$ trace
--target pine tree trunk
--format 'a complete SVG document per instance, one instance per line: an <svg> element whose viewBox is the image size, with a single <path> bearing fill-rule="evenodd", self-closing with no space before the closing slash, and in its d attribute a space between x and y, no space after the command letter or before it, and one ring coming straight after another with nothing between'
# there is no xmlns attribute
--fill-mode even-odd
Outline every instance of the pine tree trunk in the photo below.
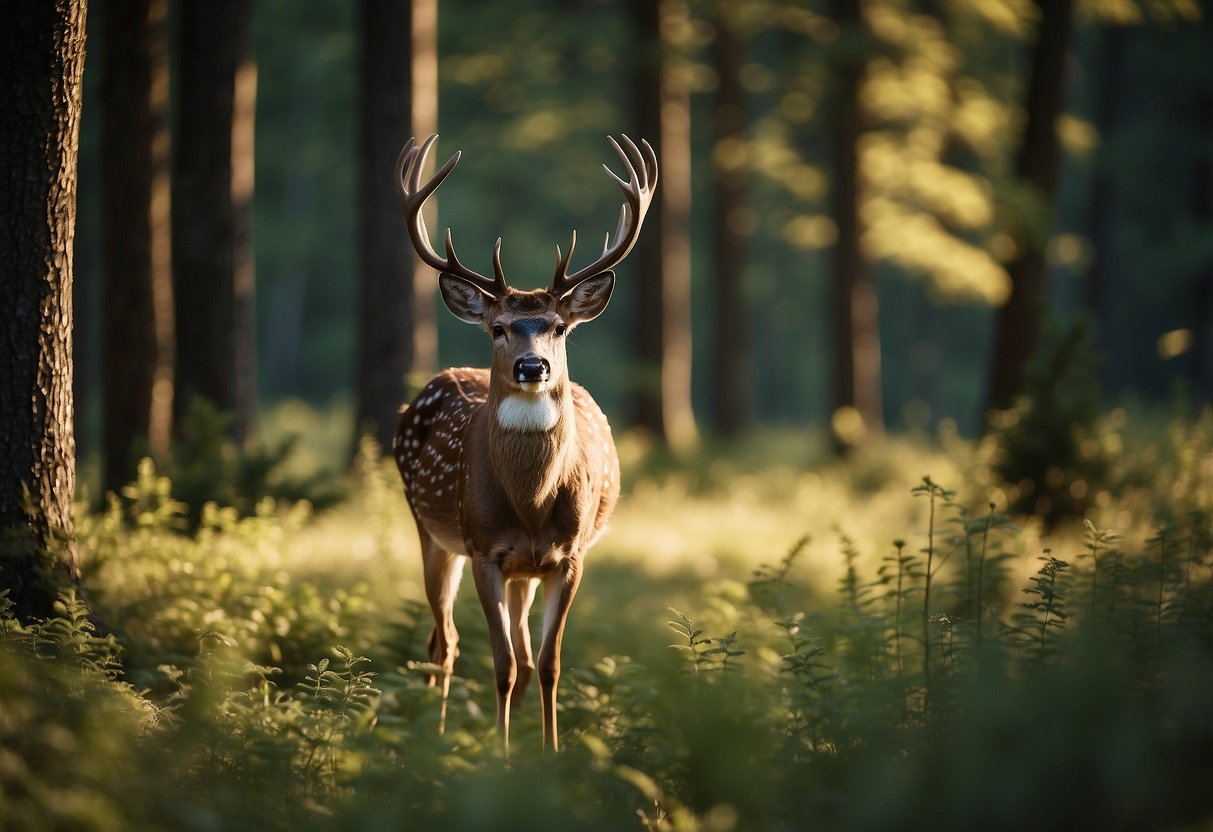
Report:
<svg viewBox="0 0 1213 832"><path fill-rule="evenodd" d="M230 433L240 443L251 433L256 407L256 358L254 334L254 274L250 242L250 225L253 194L253 152L256 70L252 55L252 0L220 0L206 3L180 3L178 41L179 106L174 148L172 251L176 308L177 360L174 414L177 426L195 398L201 397L231 416Z"/></svg>
<svg viewBox="0 0 1213 832"><path fill-rule="evenodd" d="M843 453L860 441L883 430L878 296L870 264L861 251L862 222L860 217L861 177L857 148L864 129L859 95L865 69L865 59L854 51L840 58L834 72L836 77L833 158L832 210L838 232L833 265L834 332L833 425L836 452ZM838 0L835 15L840 28L857 42L866 31L858 0Z"/></svg>
<svg viewBox="0 0 1213 832"><path fill-rule="evenodd" d="M691 288L691 143L690 92L681 67L675 62L676 35L685 25L688 11L685 0L632 0L631 9L638 50L633 87L638 136L653 142L661 167L655 210L651 211L633 257L640 287L634 293L633 375L634 379L633 422L677 450L688 450L699 441L691 401L692 342L690 320Z"/></svg>
<svg viewBox="0 0 1213 832"><path fill-rule="evenodd" d="M1072 31L1073 0L1037 0L1039 31L1032 55L1026 106L1026 124L1016 163L1016 175L1033 189L1042 213L1051 215L1059 165L1059 146L1055 127L1064 102L1065 65ZM1012 287L1011 295L998 314L991 375L987 400L987 412L1012 406L1023 385L1027 365L1035 352L1039 340L1046 286L1046 265L1044 255L1047 234L1031 233L1021 230L1016 239L1019 254L1007 267ZM1044 221L1038 227L1047 228L1052 224Z"/></svg>
<svg viewBox="0 0 1213 832"><path fill-rule="evenodd" d="M103 3L97 9L103 24L102 82L100 91L102 192L101 196L103 303L104 406L103 417L103 488L116 491L134 475L137 453L163 454L167 449L171 419L173 324L170 249L167 0L128 0Z"/></svg>
<svg viewBox="0 0 1213 832"><path fill-rule="evenodd" d="M411 134L411 16L408 4L384 0L363 0L359 5L360 60L359 83L360 179L360 286L357 367L357 428L360 433L370 433L384 446L390 441L399 406L406 396L405 380L413 358L413 298L414 263L408 238L402 227L392 172L400 148Z"/></svg>
<svg viewBox="0 0 1213 832"><path fill-rule="evenodd" d="M740 26L739 8L730 2L716 5L715 23L716 35L714 52L718 81L713 117L714 151L713 165L714 205L712 242L715 308L712 371L713 381L713 427L721 436L735 436L747 425L751 412L751 377L748 317L742 286L752 219L747 201L748 169L745 100L741 76L745 55L745 44Z"/></svg>
<svg viewBox="0 0 1213 832"><path fill-rule="evenodd" d="M8 3L0 32L0 168L7 184L0 191L0 294L6 307L0 318L0 338L7 347L0 378L0 532L3 536L0 587L8 589L19 621L51 616L58 585L79 580L73 512L75 481L72 382L72 263L76 208L77 160L86 13L86 0L60 0L56 2Z"/></svg>

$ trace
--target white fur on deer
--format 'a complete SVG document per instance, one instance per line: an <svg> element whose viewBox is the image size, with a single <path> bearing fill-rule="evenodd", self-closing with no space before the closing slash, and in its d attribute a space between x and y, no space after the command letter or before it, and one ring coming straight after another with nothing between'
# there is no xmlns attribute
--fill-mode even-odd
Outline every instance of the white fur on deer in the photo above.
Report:
<svg viewBox="0 0 1213 832"><path fill-rule="evenodd" d="M576 236L563 256L558 246L556 273L548 290L519 291L507 285L500 263L500 238L493 251L493 278L471 271L458 260L448 228L443 258L434 250L422 216L422 205L459 162L458 152L424 184L420 177L436 135L420 146L410 139L396 163L396 183L409 235L421 259L439 272L441 297L454 315L483 329L493 343L490 369L450 369L436 376L400 415L393 449L420 538L427 596L436 622L428 644L431 661L443 669L440 731L445 727L449 681L459 649L452 607L468 559L487 622L493 651L498 722L508 754L510 711L521 699L533 672L539 676L544 746L559 749L556 709L562 639L570 606L580 584L586 552L602 533L619 495L619 463L608 422L588 392L568 378L565 341L571 329L600 315L609 301L616 280L611 269L624 258L636 241L658 178L656 157L648 143L609 140L629 173L626 181L605 168L626 196L617 226L597 260L569 274ZM545 593L543 636L535 661L527 621L539 584Z"/></svg>

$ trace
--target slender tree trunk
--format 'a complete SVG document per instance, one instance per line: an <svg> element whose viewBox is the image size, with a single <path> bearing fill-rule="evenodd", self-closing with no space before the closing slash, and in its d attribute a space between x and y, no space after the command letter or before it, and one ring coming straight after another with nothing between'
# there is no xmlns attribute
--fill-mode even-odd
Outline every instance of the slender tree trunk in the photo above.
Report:
<svg viewBox="0 0 1213 832"><path fill-rule="evenodd" d="M178 27L179 112L175 137L172 228L172 251L176 305L177 359L174 413L178 425L194 399L200 396L231 416L230 433L235 440L242 443L252 432L256 409L256 358L254 330L254 277L250 232L253 191L253 148L257 68L252 57L252 0L180 3Z"/></svg>
<svg viewBox="0 0 1213 832"><path fill-rule="evenodd" d="M420 137L438 133L438 0L412 0L411 89L411 106L412 124L408 134ZM419 387L431 377L438 365L438 344L436 312L437 281L431 277L431 273L410 246L410 255L413 259L412 275L422 275L423 279L412 278L412 358L409 368L412 377L411 386ZM436 228L439 197L434 193L421 210L429 228ZM397 234L403 227L397 222Z"/></svg>
<svg viewBox="0 0 1213 832"><path fill-rule="evenodd" d="M405 379L412 361L413 263L407 236L403 233L392 175L394 162L410 131L411 71L411 15L409 5L391 0L361 0L359 7L360 57L359 90L360 167L360 286L357 371L357 427L360 433L370 433L383 444L389 443L395 424L396 413L405 395Z"/></svg>
<svg viewBox="0 0 1213 832"><path fill-rule="evenodd" d="M1093 250L1093 258L1086 277L1086 301L1095 321L1094 347L1102 357L1097 373L1103 387L1110 383L1114 341L1111 330L1114 293L1117 233L1116 222L1117 211L1113 167L1108 151L1108 142L1114 132L1118 118L1118 103L1124 92L1123 71L1127 32L1125 26L1111 25L1102 29L1099 40L1098 74L1094 121L1101 138L1101 149L1096 161L1089 206L1089 232Z"/></svg>
<svg viewBox="0 0 1213 832"><path fill-rule="evenodd" d="M0 530L4 557L0 561L0 587L8 589L19 621L50 617L59 584L79 580L73 512L75 481L72 382L72 264L76 208L77 159L86 13L86 0L58 0L54 2L7 3L0 33L0 168L6 184L0 191L0 289L5 307L0 319L0 338L7 348L0 375Z"/></svg>
<svg viewBox="0 0 1213 832"><path fill-rule="evenodd" d="M171 421L173 325L170 251L167 0L113 0L100 5L105 49L102 54L101 115L103 327L104 380L103 487L114 492L132 478L137 453L163 454L167 449Z"/></svg>
<svg viewBox="0 0 1213 832"><path fill-rule="evenodd" d="M713 117L714 150L713 161L714 207L712 241L715 303L714 358L711 363L713 379L713 427L722 436L735 436L747 425L751 414L751 377L748 317L742 286L752 220L747 198L748 174L749 170L744 89L741 76L745 57L745 43L739 18L740 7L731 0L716 3L714 20L716 32L714 52L718 81Z"/></svg>
<svg viewBox="0 0 1213 832"><path fill-rule="evenodd" d="M650 213L634 261L642 274L643 291L636 292L633 372L636 379L633 419L675 449L687 450L699 441L691 401L692 342L690 320L691 286L690 220L691 216L691 147L690 94L683 67L675 60L678 34L685 27L688 12L685 0L632 0L631 9L639 49L634 80L634 103L639 136L654 141L661 167L656 210Z"/></svg>
<svg viewBox="0 0 1213 832"><path fill-rule="evenodd" d="M431 271L417 258L403 229L392 173L397 154L410 135L422 141L437 130L437 0L418 0L410 4L386 0L362 0L360 7L360 229L361 235L358 346L358 431L372 433L382 445L390 441L398 409L406 397L409 374L426 375L437 364L434 312L434 282ZM425 208L427 227L433 227L436 209L432 198Z"/></svg>
<svg viewBox="0 0 1213 832"><path fill-rule="evenodd" d="M1193 382L1197 399L1202 404L1213 402L1213 338L1210 333L1211 324L1210 317L1213 312L1213 255L1206 254L1205 261L1198 271L1193 299L1193 342L1192 346ZM1196 135L1206 137L1206 142L1195 161L1192 201L1193 224L1209 233L1213 230L1213 164L1207 139L1213 135L1213 95L1207 85L1195 91L1194 116ZM1212 10L1207 3L1201 25L1207 44L1213 31Z"/></svg>
<svg viewBox="0 0 1213 832"><path fill-rule="evenodd" d="M867 59L854 47L837 63L833 153L834 178L831 197L834 217L838 231L833 268L835 347L832 421L836 451L843 453L865 438L883 430L878 297L870 263L861 251L862 223L859 211L862 185L857 147L864 131L860 94ZM835 17L846 36L859 44L866 33L859 0L837 0Z"/></svg>
<svg viewBox="0 0 1213 832"><path fill-rule="evenodd" d="M1047 216L1051 214L1059 166L1059 146L1055 125L1063 107L1065 71L1073 23L1073 0L1037 0L1040 27L1032 55L1026 103L1026 124L1016 163L1016 175L1030 186L1038 199L1040 211ZM1017 235L1018 254L1007 269L1012 285L1011 295L998 314L986 412L1012 406L1023 385L1026 367L1036 349L1039 340L1046 282L1045 246L1047 233L1029 233L1022 228ZM1046 230L1052 222L1043 222L1038 227Z"/></svg>

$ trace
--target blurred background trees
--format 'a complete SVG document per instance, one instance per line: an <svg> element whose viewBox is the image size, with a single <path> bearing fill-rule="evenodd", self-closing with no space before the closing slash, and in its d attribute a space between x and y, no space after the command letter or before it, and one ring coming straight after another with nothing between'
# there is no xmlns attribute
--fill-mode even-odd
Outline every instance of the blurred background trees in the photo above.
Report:
<svg viewBox="0 0 1213 832"><path fill-rule="evenodd" d="M638 427L678 449L696 443L698 421L723 438L763 424L825 431L842 450L886 430L933 429L946 420L969 434L984 430L987 406L1010 409L1019 401L1046 315L1060 326L1089 313L1094 337L1062 339L1085 347L1107 403L1129 395L1148 404L1208 399L1213 388L1210 97L1213 93L1209 2L1081 2L691 0L365 3L348 8L311 0L227 0L201 12L183 3L145 2L111 5L89 21L90 50L102 58L85 73L79 309L79 432L85 449L105 448L108 487L130 473L131 448L160 449L174 347L177 419L199 393L232 415L231 435L243 439L279 403L300 399L345 421L348 439L371 424L380 437L417 380L440 365L484 363L488 345L435 307L432 274L413 265L390 186L394 155L409 136L443 128L436 156L466 152L430 227L435 239L450 225L473 268L486 268L492 241L500 234L510 282L537 287L550 280L553 247L577 228L585 254L615 222L619 196L599 167L612 160L603 135L622 132L650 139L662 160L661 204L621 274L611 313L575 335L572 372L604 404L617 428ZM165 107L173 110L173 257L177 337L166 338L163 264ZM164 60L165 29L173 31L173 61ZM172 95L166 103L164 72L172 63Z"/></svg>

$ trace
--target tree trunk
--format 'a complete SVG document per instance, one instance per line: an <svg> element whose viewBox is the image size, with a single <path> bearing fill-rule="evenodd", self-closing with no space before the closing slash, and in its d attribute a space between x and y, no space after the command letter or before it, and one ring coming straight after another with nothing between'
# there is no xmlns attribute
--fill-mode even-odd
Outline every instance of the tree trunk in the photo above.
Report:
<svg viewBox="0 0 1213 832"><path fill-rule="evenodd" d="M137 453L163 454L167 449L171 419L173 326L170 250L169 187L168 69L166 36L167 0L128 0L104 3L96 10L102 15L103 37L101 100L101 179L103 351L104 361L103 488L115 492L133 477Z"/></svg>
<svg viewBox="0 0 1213 832"><path fill-rule="evenodd" d="M414 264L408 239L402 227L392 174L397 155L410 134L411 84L411 15L409 5L391 0L363 0L359 5L360 60L359 77L360 183L360 286L357 373L357 431L372 434L384 446L390 441L398 409L405 396L405 379L413 358L412 337Z"/></svg>
<svg viewBox="0 0 1213 832"><path fill-rule="evenodd" d="M883 430L878 297L871 267L861 249L862 223L860 215L861 181L857 147L864 130L859 94L867 61L856 46L840 57L836 69L835 115L834 119L832 209L838 232L833 265L834 313L834 363L832 424L836 451L843 453L860 441ZM867 37L858 0L837 0L836 18L843 33L858 45Z"/></svg>
<svg viewBox="0 0 1213 832"><path fill-rule="evenodd" d="M1197 400L1204 406L1213 400L1213 341L1210 335L1210 314L1213 310L1213 256L1206 255L1205 262L1198 270L1193 298L1193 341L1192 345L1193 381ZM1196 158L1194 173L1192 211L1194 226L1208 230L1213 226L1213 163L1207 150ZM1196 92L1195 115L1197 134L1206 137L1213 135L1213 95L1206 87ZM1206 16L1204 25L1208 28L1210 24Z"/></svg>
<svg viewBox="0 0 1213 832"><path fill-rule="evenodd" d="M76 208L77 159L86 13L86 0L59 0L52 2L6 4L5 22L0 28L0 167L7 184L0 192L0 292L6 307L0 318L0 337L7 348L0 381L0 534L4 534L0 586L9 590L19 621L50 617L59 584L79 580L73 512L75 481L72 384L72 263Z"/></svg>
<svg viewBox="0 0 1213 832"><path fill-rule="evenodd" d="M635 293L633 349L634 398L633 419L637 427L645 428L676 450L688 450L699 441L691 401L691 374L692 346L690 320L691 286L691 145L690 94L683 67L675 61L678 33L685 27L688 13L685 0L632 0L631 9L638 50L633 86L638 135L653 142L661 164L656 210L649 214L634 257L644 289Z"/></svg>
<svg viewBox="0 0 1213 832"><path fill-rule="evenodd" d="M230 434L239 443L251 433L256 407L256 369L254 327L254 273L250 241L250 225L253 194L253 152L256 70L252 55L251 0L222 0L204 3L183 3L179 5L178 64L180 105L175 138L172 231L177 347L175 414L177 425L195 398L202 397L231 416Z"/></svg>
<svg viewBox="0 0 1213 832"><path fill-rule="evenodd" d="M411 87L411 105L412 125L407 134L420 137L438 133L438 0L412 0ZM412 278L412 357L409 369L412 379L410 384L418 388L432 376L438 365L438 343L436 313L437 281L410 246L412 261L412 275L422 275L423 279ZM422 212L428 228L436 228L439 197L434 193L423 207ZM397 220L397 234L401 233L404 226ZM404 141L403 135L398 144Z"/></svg>
<svg viewBox="0 0 1213 832"><path fill-rule="evenodd" d="M1117 234L1115 177L1108 142L1114 131L1118 117L1118 104L1123 93L1124 57L1127 41L1126 27L1119 25L1105 25L1100 33L1094 120L1101 139L1100 151L1097 157L1089 205L1089 232L1093 250L1093 258L1086 276L1086 301L1095 321L1094 346L1101 359L1097 372L1101 385L1105 387L1111 382L1112 354L1115 342L1112 331Z"/></svg>
<svg viewBox="0 0 1213 832"><path fill-rule="evenodd" d="M716 4L714 21L716 32L714 51L718 80L713 117L714 156L713 161L714 208L712 241L715 309L714 356L710 366L713 379L713 427L721 436L735 436L747 425L752 411L748 315L742 288L749 239L753 222L747 200L748 170L745 101L741 75L745 57L745 46L737 5L728 0Z"/></svg>
<svg viewBox="0 0 1213 832"><path fill-rule="evenodd" d="M1043 216L1051 215L1059 165L1059 145L1055 126L1063 106L1065 66L1071 37L1073 0L1037 0L1039 27L1037 40L1033 49L1026 103L1026 124L1016 163L1016 175L1033 190ZM1012 285L1011 295L998 314L991 375L987 399L987 412L1012 406L1023 385L1026 367L1035 352L1039 338L1045 296L1046 270L1044 251L1047 235L1043 230L1032 234L1022 228L1016 236L1018 253L1007 269ZM1048 229L1050 222L1035 224L1040 229Z"/></svg>

